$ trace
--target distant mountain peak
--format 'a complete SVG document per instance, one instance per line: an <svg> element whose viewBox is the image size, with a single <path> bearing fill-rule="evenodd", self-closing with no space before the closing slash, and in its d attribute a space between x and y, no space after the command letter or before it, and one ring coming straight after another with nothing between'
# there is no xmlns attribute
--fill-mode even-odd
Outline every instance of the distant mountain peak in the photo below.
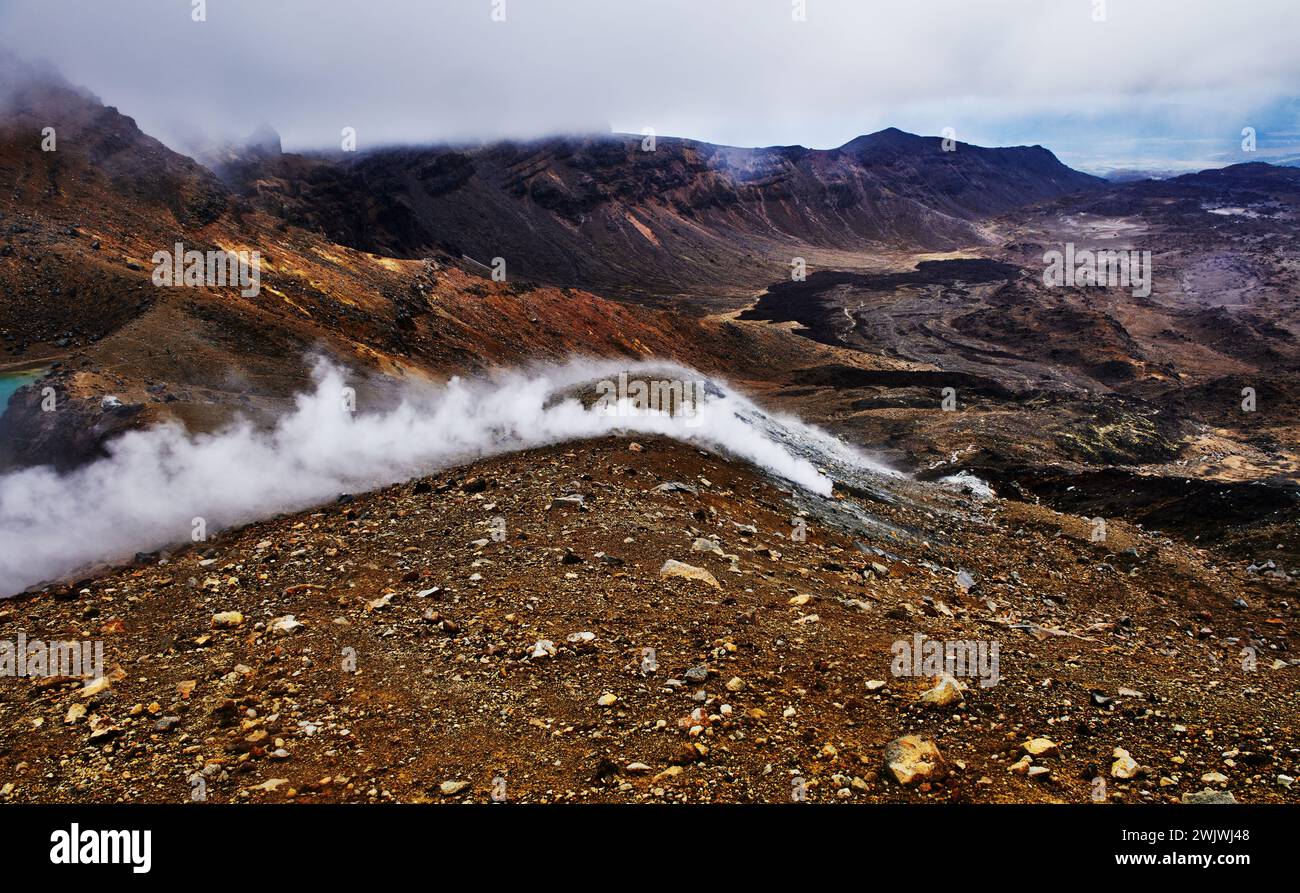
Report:
<svg viewBox="0 0 1300 893"><path fill-rule="evenodd" d="M839 147L841 151L857 149L867 147L918 145L937 138L917 135L892 126L875 132L858 136Z"/></svg>

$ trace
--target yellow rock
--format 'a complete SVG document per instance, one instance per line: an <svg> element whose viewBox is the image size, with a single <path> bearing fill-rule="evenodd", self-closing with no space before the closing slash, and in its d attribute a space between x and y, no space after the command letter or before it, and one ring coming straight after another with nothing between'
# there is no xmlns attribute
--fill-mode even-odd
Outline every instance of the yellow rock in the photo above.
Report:
<svg viewBox="0 0 1300 893"><path fill-rule="evenodd" d="M1137 773L1139 765L1125 749L1117 747L1114 751L1115 760L1111 768L1111 776L1122 779L1132 779Z"/></svg>
<svg viewBox="0 0 1300 893"><path fill-rule="evenodd" d="M93 680L87 684L80 690L79 695L82 698L90 698L108 689L111 683L107 676L102 676Z"/></svg>
<svg viewBox="0 0 1300 893"><path fill-rule="evenodd" d="M703 582L717 589L722 588L714 576L706 570L671 559L664 563L660 571L660 577L676 577Z"/></svg>
<svg viewBox="0 0 1300 893"><path fill-rule="evenodd" d="M244 615L240 612L236 611L230 611L217 613L212 616L212 627L216 629L233 629L243 625L245 621Z"/></svg>
<svg viewBox="0 0 1300 893"><path fill-rule="evenodd" d="M1034 756L1050 756L1059 753L1059 745L1049 739L1042 737L1037 737L1024 742L1023 747L1027 754Z"/></svg>

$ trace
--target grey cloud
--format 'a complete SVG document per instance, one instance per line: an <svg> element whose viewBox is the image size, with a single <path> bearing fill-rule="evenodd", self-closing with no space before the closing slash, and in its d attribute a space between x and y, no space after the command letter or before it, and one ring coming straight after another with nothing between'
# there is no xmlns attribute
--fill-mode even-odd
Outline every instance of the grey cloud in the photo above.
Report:
<svg viewBox="0 0 1300 893"><path fill-rule="evenodd" d="M172 144L241 137L267 121L281 132L286 148L336 147L342 126L357 127L360 144L473 140L610 129L680 135L744 145L792 143L826 147L889 124L933 134L953 125L962 139L1001 143L1009 133L1050 136L1050 123L1105 114L1109 130L1152 112L1191 131L1219 128L1293 94L1300 79L1300 57L1291 45L1300 28L1300 4L1287 0L1229 4L1218 0L1108 0L1106 22L1092 21L1093 0L1003 0L807 0L807 22L792 21L790 0L506 0L506 21L492 22L493 0L369 0L365 4L300 0L207 0L207 22L192 22L188 0L121 0L91 4L72 0L16 0L0 8L2 42L27 57L43 57Z"/></svg>

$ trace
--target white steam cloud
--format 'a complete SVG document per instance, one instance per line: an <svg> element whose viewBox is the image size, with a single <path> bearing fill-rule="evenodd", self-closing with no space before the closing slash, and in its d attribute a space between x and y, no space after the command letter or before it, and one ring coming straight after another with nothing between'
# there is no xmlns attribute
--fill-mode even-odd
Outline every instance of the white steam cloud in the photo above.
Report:
<svg viewBox="0 0 1300 893"><path fill-rule="evenodd" d="M832 483L806 456L825 457L827 462L889 473L830 435L793 419L767 414L717 380L711 380L709 396L693 418L661 413L613 415L584 407L571 390L587 383L615 378L623 371L643 379L703 380L700 374L675 364L575 361L471 381L455 379L445 386L411 386L396 407L376 414L346 411L344 372L323 361L316 365L314 393L298 395L295 408L268 431L243 421L216 434L195 436L172 424L125 434L110 445L110 455L65 475L43 466L0 476L0 597L106 563L189 540L194 518L203 518L209 532L321 503L339 494L378 487L488 455L620 432L658 434L724 451L815 493L829 495Z"/></svg>

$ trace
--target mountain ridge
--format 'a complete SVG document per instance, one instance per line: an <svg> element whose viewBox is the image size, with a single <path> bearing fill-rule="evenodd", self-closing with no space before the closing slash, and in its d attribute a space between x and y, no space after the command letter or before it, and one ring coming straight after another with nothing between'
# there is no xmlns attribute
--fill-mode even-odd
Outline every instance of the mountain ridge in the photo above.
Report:
<svg viewBox="0 0 1300 893"><path fill-rule="evenodd" d="M893 127L824 151L797 146L746 149L673 137L655 138L652 152L638 135L563 137L471 147L391 147L344 157L344 153L252 155L215 166L230 190L265 211L351 247L399 257L416 256L435 247L483 262L500 256L523 275L553 284L589 287L624 298L652 292L687 293L752 290L788 272L792 246L840 252L901 245L946 250L990 243L980 221L1024 204L1103 187L1103 180L1069 169L1043 147L985 148L958 143L945 152L941 138L909 135ZM684 256L697 261L686 270L675 259Z"/></svg>

